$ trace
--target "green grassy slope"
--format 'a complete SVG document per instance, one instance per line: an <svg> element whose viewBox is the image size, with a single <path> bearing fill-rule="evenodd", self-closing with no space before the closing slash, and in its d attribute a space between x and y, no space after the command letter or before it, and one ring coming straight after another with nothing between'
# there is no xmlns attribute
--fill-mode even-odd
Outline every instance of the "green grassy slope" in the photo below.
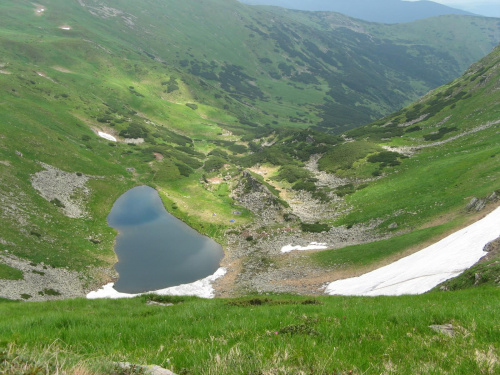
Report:
<svg viewBox="0 0 500 375"><path fill-rule="evenodd" d="M500 188L500 170L499 166L500 140L498 135L500 108L498 87L499 77L500 46L492 53L471 67L464 76L430 93L414 104L393 115L362 128L349 132L346 136L355 138L359 141L342 145L364 145L365 152L356 154L348 163L341 164L334 157L337 152L335 148L324 155L319 163L320 167L342 176L377 178L360 189L354 188L346 198L353 209L336 223L349 225L378 219L379 231L413 230L413 232L388 240L369 245L319 253L311 256L315 262L322 265L343 264L357 267L372 262L378 262L396 252L449 232L452 227L462 225L476 210L468 205L474 197L484 204L496 205L498 192ZM476 274L489 275L482 281L498 284L498 270L494 267L499 257L495 254L486 266L482 265L452 285L472 286L482 284L470 276ZM391 146L391 151L374 151L374 146ZM399 152L410 153L407 157Z"/></svg>
<svg viewBox="0 0 500 375"><path fill-rule="evenodd" d="M382 230L395 221L401 228L413 228L438 215L463 206L462 199L471 195L482 196L497 189L496 148L494 127L455 140L444 147L426 148L397 166L383 167L381 162L367 162L366 154L380 150L380 145L411 146L421 143L416 137L432 137L433 126L447 116L453 115L453 126L445 124L443 139L473 126L463 120L479 105L487 110L474 113L478 125L496 119L495 71L479 64L469 72L469 84L458 82L438 90L449 107L441 109L438 99L430 96L421 103L399 112L392 126L378 123L351 134L362 142L338 146L348 148L353 168L333 168L334 152L341 139L310 130L285 130L278 126L304 127L317 124L325 129L327 102L335 104L335 118L362 112L348 109L364 102L372 115L391 109L390 103L402 103L425 88L456 74L467 61L483 53L498 37L494 21L477 18L447 18L440 38L435 21L397 26L397 34L388 26L357 23L340 15L265 12L230 1L200 2L148 2L139 4L111 1L106 9L94 1L68 2L52 0L43 4L46 8L40 16L30 1L1 3L0 50L0 155L1 241L3 249L33 261L82 271L88 267L109 266L115 261L112 246L115 234L106 224L105 218L117 196L136 184L148 184L158 188L167 208L190 225L222 242L232 211L240 210L239 225L252 223L252 213L240 207L230 196L232 181L213 188L206 179L229 176L236 182L242 169L264 162L288 166L278 177L293 184L295 190L312 190L314 197L327 202L328 191L316 188L309 172L300 172L297 178L284 175L299 171L312 154L326 154L319 165L341 177L364 178L377 174L385 176L362 190L352 184L336 192L355 208L336 222L350 225L383 217ZM73 191L73 200L84 198L83 208L87 214L80 218L68 218L60 206L41 197L31 184L34 174L43 170L41 161L65 172L90 176L88 197ZM408 79L409 71L398 71L406 65L376 54L381 45L399 53L402 59L416 58L422 72ZM431 114L419 131L396 125L419 117L429 110ZM116 135L123 141L115 144L96 136L98 130ZM383 82L382 91L376 82L366 85L365 77L397 77ZM449 38L463 40L471 51L466 54L457 53L459 42L449 44ZM458 21L461 30L471 30L465 36L450 34ZM422 38L428 31L435 35L429 45L422 47ZM144 144L130 144L127 137L144 137ZM349 64L340 60L347 53L352 54ZM456 152L457 145L465 147L468 153ZM272 147L262 147L268 141L279 141ZM403 89L407 92L396 101L387 98L401 95ZM314 76L318 83L308 82Z"/></svg>
<svg viewBox="0 0 500 375"><path fill-rule="evenodd" d="M499 289L482 288L477 290L452 293L434 293L418 296L363 298L353 297L322 297L313 300L294 296L251 297L233 300L203 300L192 298L163 298L176 305L168 307L145 305L146 296L129 300L110 300L98 301L76 300L40 304L28 303L0 303L0 349L0 370L19 367L15 363L32 358L31 368L40 367L40 374L50 373L50 364L74 374L77 368L88 371L98 369L100 374L113 373L112 362L129 362L139 364L156 364L172 370L178 374L376 374L384 373L439 374L494 374L499 370L497 358L500 340L496 317L499 298ZM434 331L430 326L452 324L454 337ZM5 350L7 341L10 345L10 354Z"/></svg>
<svg viewBox="0 0 500 375"><path fill-rule="evenodd" d="M414 232L379 243L322 252L311 257L315 263L330 267L359 267L382 263L415 245L435 239L465 224L476 211L466 207L474 197L486 204L495 205L500 187L500 172L498 160L500 149L498 133L500 104L498 85L499 79L500 46L490 54L469 68L462 77L429 93L418 101L394 114L368 125L345 133L344 139L326 139L310 132L300 135L275 134L273 146L255 151L250 160L262 163L266 162L278 166L286 162L286 168L281 168L275 179L292 182L292 189L299 187L312 193L327 204L334 194L344 198L349 209L335 219L324 220L325 224L352 227L361 223L375 223L378 233ZM321 187L301 163L306 162L314 154L322 154L318 162L318 168L345 180L344 185L333 188Z"/></svg>
<svg viewBox="0 0 500 375"><path fill-rule="evenodd" d="M200 88L194 79L188 87L175 70L129 50L112 39L105 48L101 36L90 31L64 30L57 29L67 18L64 7L54 14L49 10L42 16L35 15L35 7L28 2L9 5L8 12L2 12L5 21L0 31L0 45L2 50L0 82L2 89L0 93L0 167L1 171L0 194L2 201L0 235L3 249L36 262L43 262L59 267L82 270L89 266L110 265L115 261L112 246L115 234L106 224L106 217L117 197L132 186L144 183L163 188L164 198L186 195L182 191L202 196L207 203L203 212L230 212L234 208L227 194L220 196L203 189L198 182L203 171L193 172L204 164L205 155L196 150L207 152L216 147L206 140L227 140L219 123L228 122L230 127L235 118L218 108L204 104L194 110L184 105L195 100L190 92ZM42 198L32 186L31 181L35 173L43 170L39 162L49 164L65 172L92 176L86 186L91 190L83 205L88 214L82 218L68 218L60 207ZM188 218L195 227L218 238L221 234L218 223L202 223L200 218ZM113 143L98 137L93 131L101 130L118 135L123 132L123 143ZM145 144L135 146L127 143L126 134L146 137ZM156 161L153 152L161 153L166 159ZM240 125L239 130L245 133L245 125ZM242 216L242 223L248 218L247 214ZM24 24L19 33L17 24Z"/></svg>
<svg viewBox="0 0 500 375"><path fill-rule="evenodd" d="M48 11L32 23L32 32L23 27L22 32L46 35L61 35L54 26L67 24L74 28L69 35L73 38L83 37L113 50L110 43L118 45L130 52L160 61L183 72L189 72L203 81L205 85L219 87L217 103L231 109L239 118L262 124L277 122L282 125L309 126L318 122L321 128L338 132L370 121L398 109L433 88L458 76L469 65L483 56L500 41L497 19L462 17L437 19L393 27L356 21L333 13L313 15L301 12L259 10L231 0L222 0L206 2L146 1L139 4L115 0L106 1L106 6L94 1L68 2L52 0L45 3ZM19 31L24 21L21 16L32 5L26 2L21 5L3 5L8 16L6 28ZM243 108L249 105L259 108L248 113ZM201 95L200 100L213 102L209 95Z"/></svg>
<svg viewBox="0 0 500 375"><path fill-rule="evenodd" d="M387 216L387 221L394 220L400 225L409 226L424 222L444 211L463 209L472 196L483 198L499 188L500 172L498 160L499 151L498 126L500 108L498 91L500 48L496 48L493 53L473 66L460 78L427 95L417 102L394 115L378 121L362 130L354 130L347 135L393 147L395 151L412 150L416 153L408 158L400 159L396 166L385 164L390 169L384 170L383 160L373 162L382 174L388 175L368 188L351 195L350 202L357 208L345 218L346 222L357 222ZM391 212L396 212L404 207L404 211L397 218L389 216Z"/></svg>
<svg viewBox="0 0 500 375"><path fill-rule="evenodd" d="M500 188L498 121L499 117L500 47L468 70L464 76L440 88L393 115L339 137L301 128L319 121L326 109L314 112L310 103L320 104L325 93L339 87L322 77L317 91L295 89L279 70L279 63L303 60L275 44L291 27L284 20L293 19L298 28L292 47L326 69L326 63L312 57L314 47L304 41L316 30L324 28L320 43L328 43L328 26L297 12L278 16L278 29L268 42L275 47L264 55L235 50L234 43L265 36L240 25L257 25L267 34L269 22L259 26L257 15L244 8L221 7L234 2L165 2L130 3L126 14L104 11L96 1L81 0L88 8L80 9L78 2L46 1L47 13L37 17L34 5L26 1L0 3L0 249L38 263L87 272L96 267L110 268L114 261L112 249L115 234L106 224L106 216L117 197L135 184L150 184L158 189L167 209L222 243L227 229L239 231L255 218L230 197L231 181L214 187L204 181L227 176L238 182L243 168L272 164L278 172L275 180L262 181L270 187L278 180L310 191L327 203L331 192L343 196L352 209L327 225L367 223L378 218L380 232L403 230L411 232L376 244L319 253L312 261L329 266L341 263L356 267L378 262L443 233L464 222L465 207L472 197L484 198ZM497 373L500 336L497 323L498 287L481 287L472 290L408 297L349 298L339 297L257 296L233 300L165 299L177 305L169 307L144 305L148 297L117 301L71 300L39 304L0 301L0 372L52 373L63 370L73 374L116 373L111 363L118 361L161 365L181 374L262 374ZM35 174L44 170L41 161L58 169L59 176L88 177L88 196L77 190L72 193L72 200L82 199L83 218L67 217L59 202L46 200L31 185ZM353 183L333 191L318 187L304 164L314 154L323 154L318 166ZM227 70L223 60L241 64L271 101L260 98L253 84L223 86L222 77L242 77L238 69ZM218 79L210 79L210 69L199 62L215 60L201 35L212 35L218 41L211 47L224 58L213 67ZM22 272L0 264L0 281L23 278ZM484 31L470 31L468 43L476 43L479 33L491 34L489 22L471 18ZM350 39L355 31L343 29L332 37L351 41L352 52L363 48ZM455 337L435 332L429 325L453 324ZM471 274L455 283L449 289L474 286ZM233 210L241 211L237 228L231 228L227 218ZM116 135L121 142L110 142L95 135L100 130ZM398 48L408 46L414 25L400 25L408 34ZM257 59L270 58L272 69L262 71ZM428 86L414 79L407 84L418 92ZM152 13L152 5L165 6L171 13ZM131 144L129 136L145 138L143 144ZM492 267L487 279L496 281L498 272ZM196 16L201 9L212 14L213 18ZM377 30L381 41L390 27ZM123 7L125 2L109 1L110 6ZM280 80L270 77L271 70L281 74ZM282 127L295 117L292 129ZM381 151L390 145L397 154ZM430 48L440 48L434 37ZM436 74L443 80L446 67ZM192 41L192 50L180 47ZM406 47L411 54L423 50ZM366 108L376 106L367 98ZM305 89L309 82L295 84ZM282 224L300 227L300 222Z"/></svg>

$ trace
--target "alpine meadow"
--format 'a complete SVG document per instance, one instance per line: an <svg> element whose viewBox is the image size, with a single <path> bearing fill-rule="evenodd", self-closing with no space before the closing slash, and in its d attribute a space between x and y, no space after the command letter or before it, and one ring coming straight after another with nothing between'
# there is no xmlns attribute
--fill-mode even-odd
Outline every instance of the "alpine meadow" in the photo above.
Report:
<svg viewBox="0 0 500 375"><path fill-rule="evenodd" d="M38 3L22 0L0 1L0 374L172 374L176 375L227 374L277 375L282 374L498 374L500 370L500 327L498 323L500 268L500 146L500 18L455 14L390 24L369 22L332 12L316 12L244 4L235 0L48 0ZM117 292L112 286L120 277L116 250L123 232L108 225L108 216L119 198L136 186L153 187L167 212L222 246L224 255L216 273L203 279L137 295ZM431 248L440 248L444 251L400 271L403 279L377 281L371 292L357 293L358 286L338 292L337 285L385 269ZM438 274L447 275L422 292L416 290ZM492 229L479 229L489 220ZM452 258L443 258L445 246Z"/></svg>

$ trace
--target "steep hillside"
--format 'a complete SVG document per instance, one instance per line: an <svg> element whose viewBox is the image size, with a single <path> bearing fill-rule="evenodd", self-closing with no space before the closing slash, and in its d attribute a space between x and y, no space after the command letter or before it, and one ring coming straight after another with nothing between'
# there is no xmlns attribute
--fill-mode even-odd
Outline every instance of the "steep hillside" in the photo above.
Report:
<svg viewBox="0 0 500 375"><path fill-rule="evenodd" d="M463 77L430 93L417 102L393 115L366 126L345 133L343 141L323 139L316 134L292 135L287 138L277 132L264 141L269 145L252 154L252 160L260 162L259 170L290 204L291 215L301 220L301 236L271 232L270 236L259 239L246 254L250 257L243 262L240 283L250 289L317 293L325 281L356 275L415 251L476 219L498 204L500 173L498 158L500 148L498 135L499 113L500 49L498 46L490 55L471 67ZM289 244L305 246L311 243L320 243L334 249L305 255L279 253L282 247ZM245 232L255 238L259 232ZM489 275L488 280L495 280L497 276ZM267 262L275 267L262 267Z"/></svg>
<svg viewBox="0 0 500 375"><path fill-rule="evenodd" d="M52 0L46 2L47 12L21 31L25 34L52 34L54 28L68 23L73 28L65 35L73 40L81 38L95 42L113 51L117 48L137 53L194 76L204 84L214 89L209 94L196 99L202 102L215 103L234 112L240 121L264 124L306 127L320 122L323 128L337 132L369 122L398 109L428 91L460 75L469 65L489 52L500 40L498 20L472 17L460 17L452 22L429 21L402 35L382 25L377 26L336 14L327 15L329 26L326 30L321 26L324 17L300 19L292 12L258 10L231 0L220 0L207 2L177 1L131 3L120 0L108 0L105 5L93 0L70 2ZM6 2L4 28L17 31L24 22L21 16L33 6L28 1L21 12L21 5L10 5Z"/></svg>

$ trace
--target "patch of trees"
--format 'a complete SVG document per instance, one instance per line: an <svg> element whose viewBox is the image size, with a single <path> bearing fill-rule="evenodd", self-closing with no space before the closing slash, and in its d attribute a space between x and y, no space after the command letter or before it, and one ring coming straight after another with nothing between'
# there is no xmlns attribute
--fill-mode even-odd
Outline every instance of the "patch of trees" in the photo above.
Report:
<svg viewBox="0 0 500 375"><path fill-rule="evenodd" d="M312 173L305 169L293 164L285 165L280 168L278 174L275 179L279 181L285 180L290 183L294 183L300 180L307 180L312 178Z"/></svg>
<svg viewBox="0 0 500 375"><path fill-rule="evenodd" d="M241 95L256 99L264 99L264 94L258 87L248 83L251 81L256 81L256 79L247 75L243 71L243 67L232 64L230 64L223 67L222 70L219 74L219 81L223 90L239 96Z"/></svg>
<svg viewBox="0 0 500 375"><path fill-rule="evenodd" d="M140 138L147 138L149 132L148 130L144 125L137 122L132 122L126 129L122 130L119 134L121 137L133 139Z"/></svg>
<svg viewBox="0 0 500 375"><path fill-rule="evenodd" d="M166 84L167 88L165 91L167 93L171 93L179 89L179 87L175 78L174 77L170 77L169 81L163 81L162 84L164 87Z"/></svg>
<svg viewBox="0 0 500 375"><path fill-rule="evenodd" d="M210 156L205 162L203 166L203 170L207 172L219 171L226 164L225 160L217 156Z"/></svg>
<svg viewBox="0 0 500 375"><path fill-rule="evenodd" d="M248 152L248 147L244 145L235 143L234 141L213 140L212 143L218 146L223 147L230 151L234 154L243 154L247 152Z"/></svg>
<svg viewBox="0 0 500 375"><path fill-rule="evenodd" d="M164 142L176 144L180 146L185 146L193 149L193 140L188 137L162 127L158 127L152 135L154 137L163 140Z"/></svg>
<svg viewBox="0 0 500 375"><path fill-rule="evenodd" d="M282 62L278 64L278 68L279 68L283 75L287 76L291 76L293 71L295 71L294 67L283 62Z"/></svg>
<svg viewBox="0 0 500 375"><path fill-rule="evenodd" d="M354 163L359 160L374 152L383 150L378 145L364 141L357 141L342 144L333 148L320 159L318 163L319 169L330 173L334 173L339 169L347 170L352 168Z"/></svg>
<svg viewBox="0 0 500 375"><path fill-rule="evenodd" d="M205 155L203 153L196 151L193 147L183 146L175 146L174 148L187 154L195 157L199 159L204 158L205 158Z"/></svg>
<svg viewBox="0 0 500 375"><path fill-rule="evenodd" d="M195 62L191 62L191 67L187 70L192 74L201 77L208 80L217 81L219 78L215 70L215 66L207 64L208 63L196 61Z"/></svg>
<svg viewBox="0 0 500 375"><path fill-rule="evenodd" d="M320 83L316 76L310 73L305 72L301 72L303 73L296 74L291 77L291 80L299 83L315 85Z"/></svg>
<svg viewBox="0 0 500 375"><path fill-rule="evenodd" d="M367 161L371 163L381 163L381 167L388 166L396 166L401 164L401 163L398 159L404 156L396 152L388 151L383 151L378 153L371 155L367 158Z"/></svg>
<svg viewBox="0 0 500 375"><path fill-rule="evenodd" d="M318 233L324 232L328 232L330 230L330 226L326 224L322 224L318 222L317 222L313 224L302 223L301 226L301 230L305 232Z"/></svg>
<svg viewBox="0 0 500 375"><path fill-rule="evenodd" d="M448 133L458 130L458 128L456 127L443 127L439 129L437 133L433 133L425 135L423 137L425 141L434 141L438 140L442 138Z"/></svg>
<svg viewBox="0 0 500 375"><path fill-rule="evenodd" d="M406 129L405 132L406 133L416 132L421 130L423 129L419 126L417 125Z"/></svg>

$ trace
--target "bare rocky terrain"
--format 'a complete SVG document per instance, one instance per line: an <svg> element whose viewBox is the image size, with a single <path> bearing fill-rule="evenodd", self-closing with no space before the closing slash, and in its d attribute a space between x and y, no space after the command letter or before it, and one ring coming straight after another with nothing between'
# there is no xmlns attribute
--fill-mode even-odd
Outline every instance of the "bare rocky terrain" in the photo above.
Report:
<svg viewBox="0 0 500 375"><path fill-rule="evenodd" d="M32 176L32 185L40 194L44 198L48 201L55 203L59 207L66 216L73 218L80 218L88 215L85 209L85 201L90 192L86 184L88 180L95 177L85 175L81 173L76 173L66 172L44 163L39 163L46 169L39 172Z"/></svg>
<svg viewBox="0 0 500 375"><path fill-rule="evenodd" d="M23 272L23 280L0 280L0 297L17 300L20 299L31 301L38 301L62 299L81 297L85 296L86 292L84 285L88 278L80 273L62 268L55 268L42 263L36 264L20 258L6 252L0 253L0 262Z"/></svg>
<svg viewBox="0 0 500 375"><path fill-rule="evenodd" d="M321 288L325 283L342 274L341 269L343 265L338 265L338 268L327 269L314 266L304 261L305 252L299 251L288 253L282 253L280 249L290 244L295 245L306 246L314 242L325 243L331 249L375 241L387 237L376 234L373 230L377 223L366 226L359 225L348 228L344 226L331 228L328 232L316 233L308 233L298 230L288 229L256 233L249 231L242 236L234 234L228 236L228 244L225 249L226 255L221 265L228 269L228 274L222 280L218 280L214 286L218 296L232 296L242 292L265 292L315 294L321 294ZM248 240L243 237L247 234L256 239Z"/></svg>

